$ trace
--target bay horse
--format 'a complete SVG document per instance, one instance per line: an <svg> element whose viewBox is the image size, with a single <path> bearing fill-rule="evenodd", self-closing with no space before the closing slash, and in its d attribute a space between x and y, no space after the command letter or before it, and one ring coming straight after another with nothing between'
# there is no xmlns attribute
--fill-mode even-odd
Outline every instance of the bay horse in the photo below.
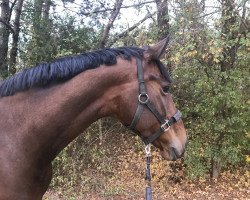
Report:
<svg viewBox="0 0 250 200"><path fill-rule="evenodd" d="M167 37L156 44L146 48L131 47L109 48L67 57L61 58L49 63L44 63L16 74L0 83L0 200L41 200L48 187L52 177L52 161L59 153L87 127L100 118L110 116L116 118L126 126L130 126L143 140L146 144L151 143L159 149L163 157L168 160L175 160L183 155L187 139L186 132L179 112L176 108L170 93L169 88L171 81L168 71L159 60L164 52L169 40Z"/></svg>

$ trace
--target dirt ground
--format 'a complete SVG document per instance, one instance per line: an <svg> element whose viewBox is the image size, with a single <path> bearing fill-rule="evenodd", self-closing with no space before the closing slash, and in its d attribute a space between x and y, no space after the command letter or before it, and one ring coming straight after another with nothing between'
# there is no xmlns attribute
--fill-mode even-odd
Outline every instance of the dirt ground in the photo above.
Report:
<svg viewBox="0 0 250 200"><path fill-rule="evenodd" d="M193 200L201 200L205 199L212 200L250 200L250 174L249 170L245 169L244 170L236 171L233 175L230 171L222 173L222 174L219 180L212 180L186 181L182 181L179 183L169 183L163 186L152 180L152 187L153 191L152 200L174 200L178 199ZM77 193L74 189L74 192L66 191L60 189L56 190L50 190L45 194L44 200L135 200L141 200L145 199L145 184L143 180L138 188L137 182L135 187L132 185L123 185L123 187L119 187L119 183L117 181L117 188L113 187L114 191L110 191L105 193L101 192L93 192L81 191L80 187Z"/></svg>
<svg viewBox="0 0 250 200"><path fill-rule="evenodd" d="M145 200L145 157L143 149L140 145L140 139L134 138L130 140L124 137L110 137L106 142L106 146L102 149L106 152L101 155L101 159L87 162L87 160L81 159L82 163L69 163L69 167L63 166L60 168L65 168L54 174L54 180L60 183L53 184L45 195L43 200ZM228 165L222 172L217 180L206 177L194 180L188 180L185 168L181 159L177 161L173 162L166 161L162 159L157 149L152 149L152 160L151 165L153 200L174 200L178 199L185 200L201 200L205 199L212 200L250 200L250 164L233 168ZM95 154L91 151L92 158L96 158Z"/></svg>

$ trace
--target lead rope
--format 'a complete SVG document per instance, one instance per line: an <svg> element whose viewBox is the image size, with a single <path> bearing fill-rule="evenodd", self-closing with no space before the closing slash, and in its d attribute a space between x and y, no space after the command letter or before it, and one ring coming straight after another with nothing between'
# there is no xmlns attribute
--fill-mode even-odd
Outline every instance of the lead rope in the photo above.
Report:
<svg viewBox="0 0 250 200"><path fill-rule="evenodd" d="M152 198L151 180L150 166L151 154L151 144L149 144L145 146L146 160L146 178L145 176L146 184L146 200L151 200Z"/></svg>

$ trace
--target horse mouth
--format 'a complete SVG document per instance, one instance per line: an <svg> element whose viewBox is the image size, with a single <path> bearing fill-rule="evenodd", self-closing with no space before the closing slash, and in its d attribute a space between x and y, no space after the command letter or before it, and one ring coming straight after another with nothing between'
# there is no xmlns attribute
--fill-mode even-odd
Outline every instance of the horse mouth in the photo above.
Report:
<svg viewBox="0 0 250 200"><path fill-rule="evenodd" d="M178 153L177 149L173 147L171 147L167 150L165 149L161 150L161 156L165 159L171 161L175 161L180 158L181 158L183 154Z"/></svg>

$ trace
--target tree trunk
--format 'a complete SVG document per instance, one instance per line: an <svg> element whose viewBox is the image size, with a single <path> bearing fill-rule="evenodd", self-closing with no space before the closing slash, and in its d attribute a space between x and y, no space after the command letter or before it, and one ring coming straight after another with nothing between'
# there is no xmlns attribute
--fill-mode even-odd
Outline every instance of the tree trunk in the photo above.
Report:
<svg viewBox="0 0 250 200"><path fill-rule="evenodd" d="M50 33L51 33L50 31L52 24L51 20L49 18L49 14L52 3L52 1L50 0L44 0L43 8L42 13L42 22L43 26L45 29L45 31L43 33L43 40L48 41L50 40Z"/></svg>
<svg viewBox="0 0 250 200"><path fill-rule="evenodd" d="M211 178L216 178L216 180L219 176L221 169L221 163L218 161L212 160L211 166L212 164L211 174Z"/></svg>
<svg viewBox="0 0 250 200"><path fill-rule="evenodd" d="M225 44L223 48L223 58L220 63L221 71L221 72L225 72L233 68L236 59L237 51L239 47L239 43L234 40L236 40L238 36L238 32L236 28L237 23L237 19L235 11L235 4L234 0L222 0L222 14L221 19L223 23L222 24L222 30L221 39L225 41ZM214 178L218 178L219 175L221 170L221 161L216 160L212 159L211 166L211 177ZM221 151L222 142L224 139L224 135L226 135L222 132L221 131L220 135L216 141L216 145L217 151ZM227 116L227 108L223 108L225 109L221 109L221 116L224 118L228 117ZM222 78L221 82L221 86L224 86L226 83L226 78Z"/></svg>
<svg viewBox="0 0 250 200"><path fill-rule="evenodd" d="M239 45L234 41L237 37L238 33L238 31L236 31L234 26L236 25L237 21L235 10L235 4L234 0L222 0L222 17L223 23L222 30L222 34L221 36L223 40L227 41L226 44L228 44L233 41L233 44L225 46L223 49L223 55L224 59L221 62L221 71L223 72L229 69L233 68L236 58L237 52Z"/></svg>
<svg viewBox="0 0 250 200"><path fill-rule="evenodd" d="M169 18L168 5L168 0L155 0L157 7L157 17L158 35L158 40L164 39L168 34L169 36L170 30ZM171 71L172 69L172 64L170 60L171 54L172 53L168 53L167 55L166 53L166 59L168 60L167 65L168 70Z"/></svg>
<svg viewBox="0 0 250 200"><path fill-rule="evenodd" d="M10 56L9 63L10 69L9 67L10 74L14 74L16 73L16 69L15 64L16 66L16 60L18 48L19 35L20 31L20 18L24 0L19 0L17 3L15 10L15 11L14 27L13 28L14 32L12 36L12 46L10 52Z"/></svg>
<svg viewBox="0 0 250 200"><path fill-rule="evenodd" d="M168 5L168 0L155 0L157 7L157 17L158 35L158 39L162 39L166 37L169 33L170 26L169 23Z"/></svg>
<svg viewBox="0 0 250 200"><path fill-rule="evenodd" d="M9 0L2 0L2 2L0 4L1 14L0 19L4 22L0 22L0 77L6 78L8 75L8 64L7 60L8 48L8 44L10 32L9 28L5 25L8 24L9 24L10 14Z"/></svg>
<svg viewBox="0 0 250 200"><path fill-rule="evenodd" d="M35 13L34 11L33 27L32 27L33 29L32 40L35 41L36 45L40 46L42 45L38 40L37 42L37 38L39 41L39 35L40 35L42 31L41 22L42 16L43 2L45 1L41 0L35 0L34 3Z"/></svg>
<svg viewBox="0 0 250 200"><path fill-rule="evenodd" d="M44 4L43 15L43 19L47 21L49 21L49 14L50 8L52 4L51 0L44 0Z"/></svg>

